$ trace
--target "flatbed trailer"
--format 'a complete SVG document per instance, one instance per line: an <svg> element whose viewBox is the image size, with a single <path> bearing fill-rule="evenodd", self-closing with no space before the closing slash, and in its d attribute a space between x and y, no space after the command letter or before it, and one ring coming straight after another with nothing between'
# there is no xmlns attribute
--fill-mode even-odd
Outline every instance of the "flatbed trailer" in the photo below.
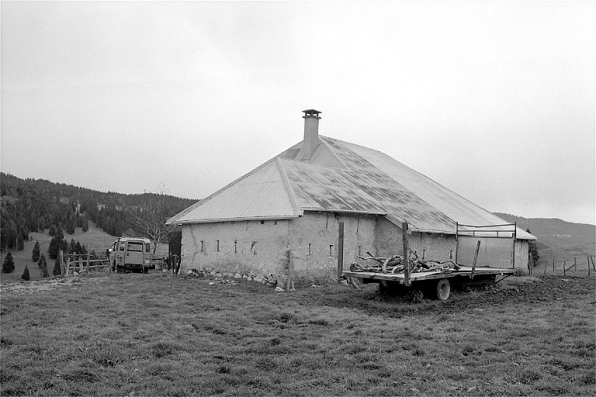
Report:
<svg viewBox="0 0 596 397"><path fill-rule="evenodd" d="M458 270L453 269L448 271L440 270L410 273L409 275L402 273L385 273L365 271L343 271L343 276L348 277L361 279L363 283L378 283L384 287L397 286L399 285L410 286L415 284L420 287L424 287L435 297L439 300L443 301L448 299L451 291L451 282L463 284L480 280L496 280L496 276L502 276L501 280L508 277L514 273L513 269L508 269L484 267L472 267L460 265Z"/></svg>

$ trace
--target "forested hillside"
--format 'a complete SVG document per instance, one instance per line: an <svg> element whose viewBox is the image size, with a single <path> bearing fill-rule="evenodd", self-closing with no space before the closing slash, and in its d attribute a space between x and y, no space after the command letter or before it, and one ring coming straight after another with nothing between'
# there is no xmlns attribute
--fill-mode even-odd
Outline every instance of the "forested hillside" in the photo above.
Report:
<svg viewBox="0 0 596 397"><path fill-rule="evenodd" d="M54 228L60 228L67 234L73 234L76 228L87 229L90 220L110 235L119 236L128 231L138 234L143 234L134 221L147 216L150 211L153 217L157 213L164 222L166 218L174 215L198 200L180 198L161 193L123 194L112 192L104 192L38 179L22 179L9 174L0 173L0 214L1 218L0 247L3 251L22 249L24 241L28 239L29 233Z"/></svg>
<svg viewBox="0 0 596 397"><path fill-rule="evenodd" d="M556 258L562 260L564 259L571 260L576 257L586 258L586 256L595 254L596 226L589 224L574 223L555 218L525 218L503 213L496 213L494 214L509 222L516 222L517 226L525 230L529 229L532 234L537 237L537 247L542 260Z"/></svg>

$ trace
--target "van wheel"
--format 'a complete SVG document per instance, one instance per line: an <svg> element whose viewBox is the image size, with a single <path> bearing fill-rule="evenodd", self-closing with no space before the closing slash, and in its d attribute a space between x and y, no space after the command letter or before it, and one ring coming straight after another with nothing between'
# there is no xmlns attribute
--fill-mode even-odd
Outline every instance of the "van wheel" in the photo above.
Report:
<svg viewBox="0 0 596 397"><path fill-rule="evenodd" d="M445 301L449 298L450 294L450 284L448 279L442 279L437 282L435 291L437 300L441 301Z"/></svg>

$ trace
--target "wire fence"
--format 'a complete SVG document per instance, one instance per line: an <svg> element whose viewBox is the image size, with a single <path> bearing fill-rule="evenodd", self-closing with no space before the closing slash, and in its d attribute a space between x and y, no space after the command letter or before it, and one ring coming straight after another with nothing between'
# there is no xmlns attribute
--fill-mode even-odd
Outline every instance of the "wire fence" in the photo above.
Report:
<svg viewBox="0 0 596 397"><path fill-rule="evenodd" d="M540 261L534 268L530 267L529 272L532 275L542 275L553 274L567 276L565 275L586 276L596 275L596 267L592 255L584 257L574 257L573 260L557 260L554 257L552 260Z"/></svg>

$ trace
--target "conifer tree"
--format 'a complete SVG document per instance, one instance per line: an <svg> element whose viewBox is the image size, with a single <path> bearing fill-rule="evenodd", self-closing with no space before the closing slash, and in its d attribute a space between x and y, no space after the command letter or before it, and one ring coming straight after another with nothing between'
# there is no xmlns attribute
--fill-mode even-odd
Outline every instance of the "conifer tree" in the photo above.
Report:
<svg viewBox="0 0 596 397"><path fill-rule="evenodd" d="M58 236L54 236L50 242L48 250L49 257L52 259L56 259L57 256L60 249L60 239Z"/></svg>
<svg viewBox="0 0 596 397"><path fill-rule="evenodd" d="M32 252L32 260L33 262L37 262L39 260L40 256L40 246L38 241L36 241L35 245Z"/></svg>
<svg viewBox="0 0 596 397"><path fill-rule="evenodd" d="M44 255L42 254L39 261L38 265L40 269L42 279L43 278L49 277L46 260Z"/></svg>
<svg viewBox="0 0 596 397"><path fill-rule="evenodd" d="M535 240L529 240L529 253L530 259L532 266L536 266L537 265L540 258L536 242ZM531 234L530 229L525 230Z"/></svg>
<svg viewBox="0 0 596 397"><path fill-rule="evenodd" d="M73 234L75 233L75 228L76 226L73 220L69 218L68 222L67 220L66 229L67 233L72 235Z"/></svg>
<svg viewBox="0 0 596 397"><path fill-rule="evenodd" d="M77 250L76 244L74 240L75 239L71 239L68 249L68 253L78 253Z"/></svg>
<svg viewBox="0 0 596 397"><path fill-rule="evenodd" d="M60 225L58 225L56 229L56 237L57 235L60 239L60 240L64 239L64 236L63 231Z"/></svg>
<svg viewBox="0 0 596 397"><path fill-rule="evenodd" d="M13 258L11 252L8 252L3 263L2 270L3 273L12 273L15 269L14 259Z"/></svg>
<svg viewBox="0 0 596 397"><path fill-rule="evenodd" d="M56 235L56 229L54 225L51 225L49 229L49 232L48 232L51 237L52 235L52 237Z"/></svg>
<svg viewBox="0 0 596 397"><path fill-rule="evenodd" d="M60 242L59 245L59 250L62 250L63 252L67 252L68 247L68 243L67 243L66 239L63 238Z"/></svg>
<svg viewBox="0 0 596 397"><path fill-rule="evenodd" d="M53 276L60 276L61 274L60 257L61 256L58 256L54 264L53 272Z"/></svg>
<svg viewBox="0 0 596 397"><path fill-rule="evenodd" d="M30 275L29 270L27 264L26 266L21 277L23 280L28 281L30 280Z"/></svg>

